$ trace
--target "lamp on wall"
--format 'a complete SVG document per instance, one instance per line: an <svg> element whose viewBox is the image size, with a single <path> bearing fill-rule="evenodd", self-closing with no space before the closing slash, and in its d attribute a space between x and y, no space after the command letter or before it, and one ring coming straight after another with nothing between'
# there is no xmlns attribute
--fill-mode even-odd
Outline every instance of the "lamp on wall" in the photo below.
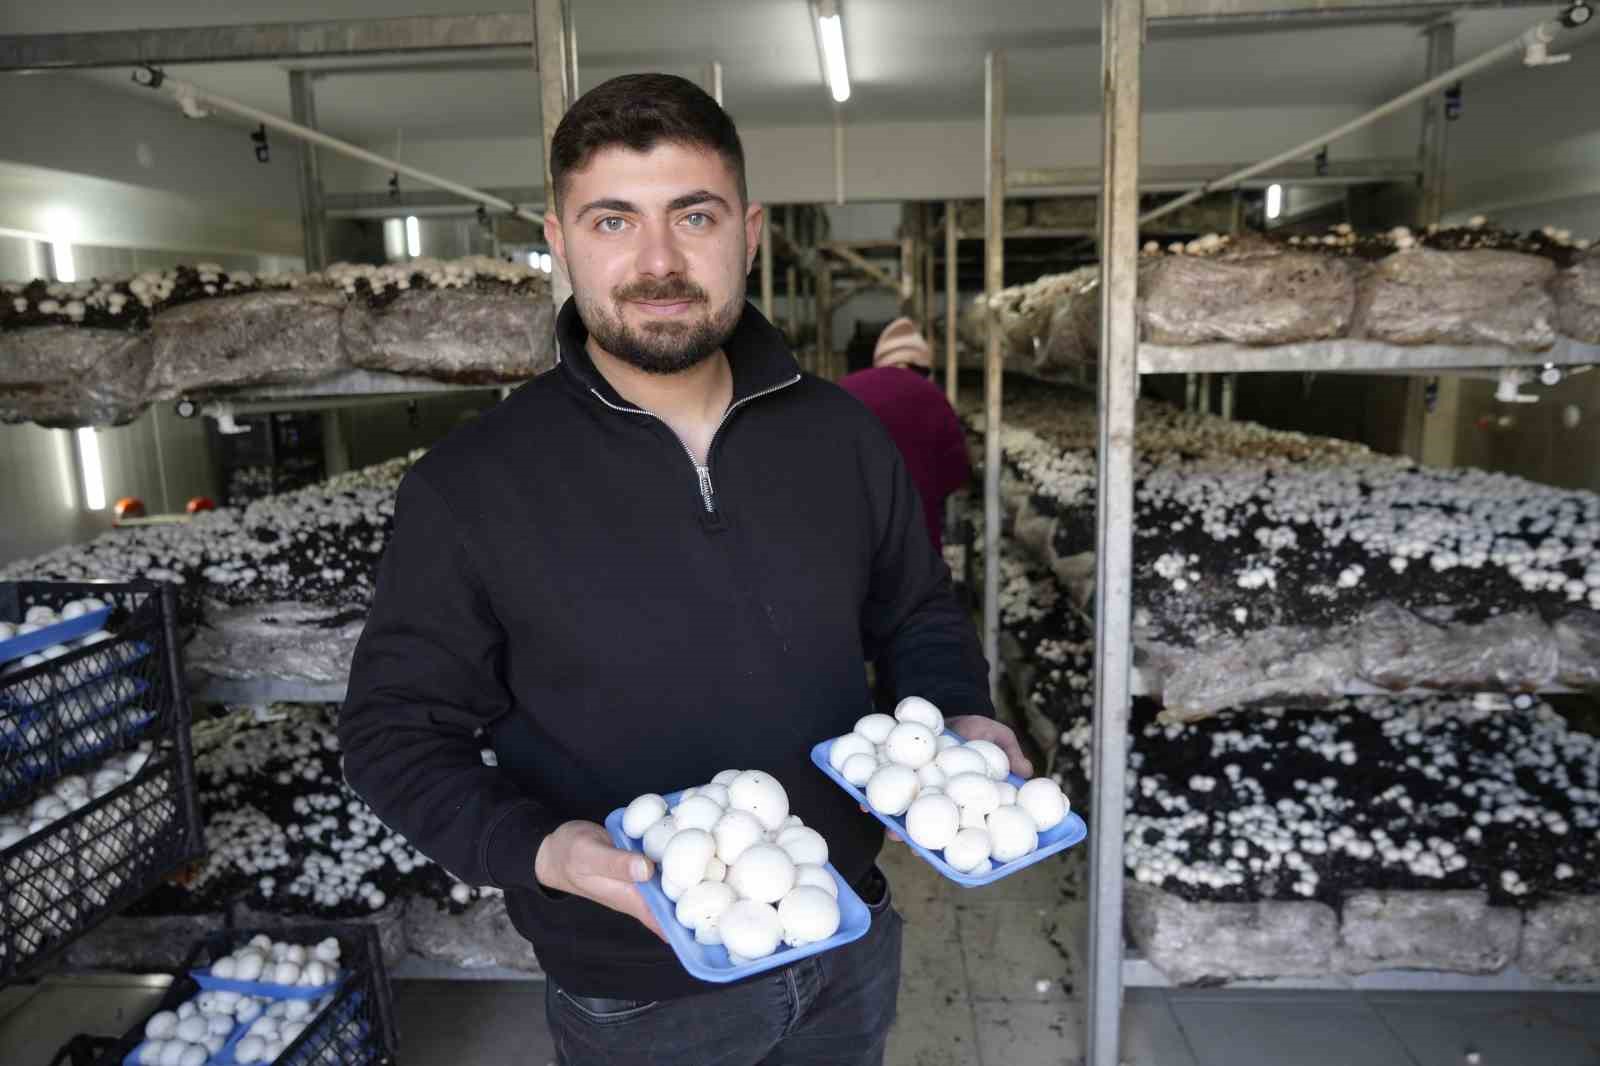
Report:
<svg viewBox="0 0 1600 1066"><path fill-rule="evenodd" d="M811 5L816 25L817 44L822 71L835 102L842 104L848 100L851 92L846 59L839 0L816 0Z"/></svg>
<svg viewBox="0 0 1600 1066"><path fill-rule="evenodd" d="M104 510L106 500L100 451L96 431L93 427L83 427L76 432L83 482L85 507L92 511Z"/></svg>
<svg viewBox="0 0 1600 1066"><path fill-rule="evenodd" d="M1282 214L1283 188L1281 184L1272 184L1267 187L1265 199L1265 216L1267 220L1276 220Z"/></svg>

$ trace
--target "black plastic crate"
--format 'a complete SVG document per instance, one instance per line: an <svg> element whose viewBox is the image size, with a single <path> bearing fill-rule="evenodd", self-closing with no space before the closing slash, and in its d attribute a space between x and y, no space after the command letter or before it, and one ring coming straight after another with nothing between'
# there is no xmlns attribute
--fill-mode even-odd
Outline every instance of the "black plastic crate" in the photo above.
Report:
<svg viewBox="0 0 1600 1066"><path fill-rule="evenodd" d="M190 733L190 713L178 655L173 587L149 582L0 582L0 618L16 619L32 605L59 606L91 595L114 606L107 624L114 637L0 678L0 814L23 815L68 773L89 776L110 757L127 754L148 742L154 749L132 779L0 851L0 986L27 975L99 923L156 887L172 871L204 853Z"/></svg>
<svg viewBox="0 0 1600 1066"><path fill-rule="evenodd" d="M357 923L299 923L271 928L227 930L210 935L195 946L159 1004L104 1051L96 1066L120 1066L125 1056L142 1041L147 1017L162 1010L172 1010L201 991L190 971L208 968L212 962L245 944L259 933L272 939L310 945L332 936L341 946L340 968L349 972L334 999L274 1061L277 1066L393 1066L398 1046L391 991L384 965L379 938L373 926Z"/></svg>

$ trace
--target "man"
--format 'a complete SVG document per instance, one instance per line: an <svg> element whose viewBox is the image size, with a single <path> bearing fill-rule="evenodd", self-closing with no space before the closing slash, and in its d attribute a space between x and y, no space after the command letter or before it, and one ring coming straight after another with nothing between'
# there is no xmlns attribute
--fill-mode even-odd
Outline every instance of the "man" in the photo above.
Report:
<svg viewBox="0 0 1600 1066"><path fill-rule="evenodd" d="M872 367L844 377L839 385L858 399L882 421L900 451L921 499L928 536L937 552L942 546L942 524L946 497L969 482L971 471L962 425L941 390L929 380L933 366L931 348L911 319L902 317L890 323L881 334L875 348Z"/></svg>
<svg viewBox="0 0 1600 1066"><path fill-rule="evenodd" d="M919 523L916 493L891 441L869 414L837 388L799 373L777 330L744 301L744 285L765 216L745 195L742 148L732 122L707 94L676 76L634 75L604 83L577 101L556 132L551 155L554 201L544 229L575 290L556 320L561 363L432 449L404 479L369 621L357 650L340 725L347 777L383 820L461 879L504 888L509 913L548 971L546 1009L562 1063L609 1064L879 1063L895 1005L901 928L874 864L882 829L807 760L812 744L845 731L869 708L862 659L889 657L908 687L954 715L951 728L1002 743L1020 773L1028 770L1010 731L992 721L981 651ZM763 768L786 786L795 812L827 838L833 865L870 905L871 931L853 944L735 984L714 987L689 976L665 942L638 889L652 864L609 844L601 819L637 795L702 783L724 768ZM480 729L498 758L484 765Z"/></svg>

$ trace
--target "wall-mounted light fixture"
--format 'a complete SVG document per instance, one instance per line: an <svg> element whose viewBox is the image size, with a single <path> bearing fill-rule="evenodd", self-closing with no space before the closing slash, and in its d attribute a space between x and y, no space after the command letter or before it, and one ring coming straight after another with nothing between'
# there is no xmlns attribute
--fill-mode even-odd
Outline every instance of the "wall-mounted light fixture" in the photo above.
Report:
<svg viewBox="0 0 1600 1066"><path fill-rule="evenodd" d="M408 255L414 258L421 255L420 229L418 216L408 216L405 221L406 246Z"/></svg>
<svg viewBox="0 0 1600 1066"><path fill-rule="evenodd" d="M92 511L104 510L106 501L101 459L96 430L90 426L76 431L83 482L85 507Z"/></svg>
<svg viewBox="0 0 1600 1066"><path fill-rule="evenodd" d="M1267 220L1276 220L1282 214L1283 194L1283 187L1279 184L1268 185L1265 198L1265 216Z"/></svg>

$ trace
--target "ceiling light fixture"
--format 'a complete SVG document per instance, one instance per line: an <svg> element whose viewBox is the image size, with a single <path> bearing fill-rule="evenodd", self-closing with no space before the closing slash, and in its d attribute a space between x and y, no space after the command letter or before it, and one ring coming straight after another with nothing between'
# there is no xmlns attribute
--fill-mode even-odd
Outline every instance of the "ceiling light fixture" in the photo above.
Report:
<svg viewBox="0 0 1600 1066"><path fill-rule="evenodd" d="M1283 195L1283 187L1279 184L1272 184L1266 189L1265 210L1265 215L1268 220L1275 220L1281 215Z"/></svg>
<svg viewBox="0 0 1600 1066"><path fill-rule="evenodd" d="M838 0L818 0L811 6L816 19L818 44L823 73L835 102L844 104L849 98L851 93L846 60L842 27L842 17L838 8Z"/></svg>

